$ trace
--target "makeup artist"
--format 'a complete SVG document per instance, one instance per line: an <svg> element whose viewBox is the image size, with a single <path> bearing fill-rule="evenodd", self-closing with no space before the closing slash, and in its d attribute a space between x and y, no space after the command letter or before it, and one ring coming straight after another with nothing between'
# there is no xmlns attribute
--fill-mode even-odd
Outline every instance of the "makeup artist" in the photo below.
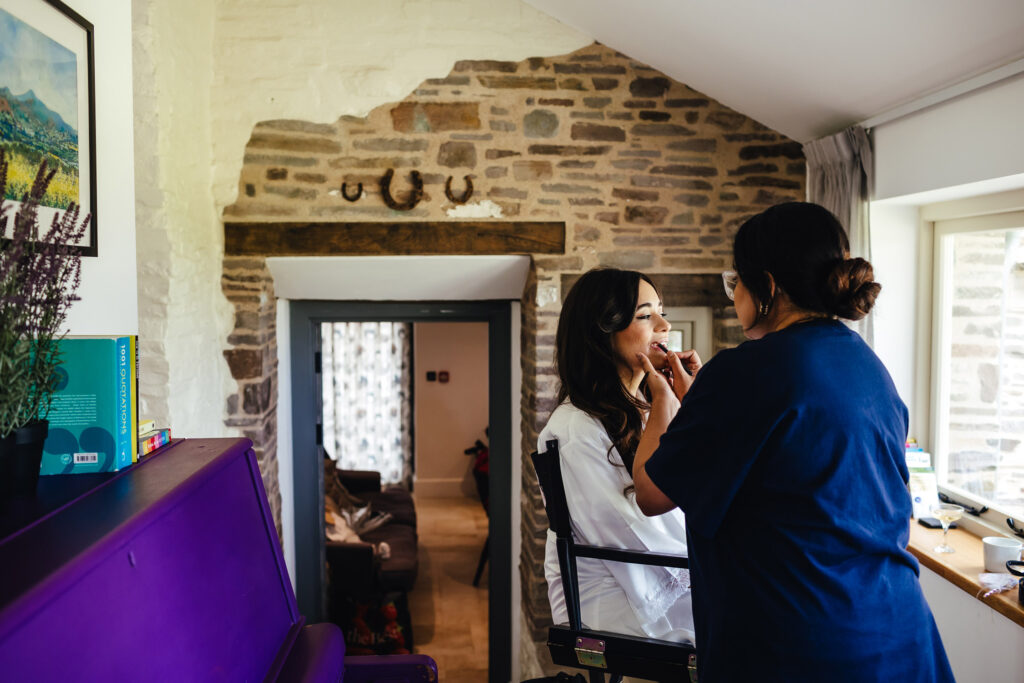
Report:
<svg viewBox="0 0 1024 683"><path fill-rule="evenodd" d="M904 453L908 416L887 371L868 345L839 320L859 320L869 313L880 290L868 261L849 257L847 236L836 218L822 206L791 202L770 208L741 225L733 244L734 270L722 275L748 342L721 352L696 373L694 381L676 371L670 382L643 356L653 406L633 464L637 504L649 516L679 507L686 514L700 683L747 681L917 682L954 680L933 618L919 585L917 561L906 551L911 510Z"/></svg>

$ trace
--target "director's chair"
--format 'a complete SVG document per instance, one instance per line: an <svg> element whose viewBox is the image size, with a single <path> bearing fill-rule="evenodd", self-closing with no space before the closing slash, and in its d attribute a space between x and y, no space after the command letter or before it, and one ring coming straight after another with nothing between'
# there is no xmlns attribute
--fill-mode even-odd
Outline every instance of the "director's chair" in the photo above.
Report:
<svg viewBox="0 0 1024 683"><path fill-rule="evenodd" d="M554 625L549 630L547 643L554 664L588 669L591 683L604 683L606 673L610 674L610 683L619 683L624 676L660 681L689 681L696 683L696 649L688 644L587 629L582 625L577 570L577 557L679 568L689 568L686 556L661 554L645 551L578 544L574 542L559 460L557 440L548 440L546 452L531 454L541 488L550 528L555 534L560 573L569 621L568 625Z"/></svg>

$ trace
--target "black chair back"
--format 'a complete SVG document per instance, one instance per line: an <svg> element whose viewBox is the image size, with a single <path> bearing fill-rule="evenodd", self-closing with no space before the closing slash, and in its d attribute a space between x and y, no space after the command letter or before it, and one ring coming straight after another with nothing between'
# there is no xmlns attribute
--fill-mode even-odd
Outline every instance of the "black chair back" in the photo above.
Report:
<svg viewBox="0 0 1024 683"><path fill-rule="evenodd" d="M556 534L556 547L570 627L574 629L581 629L581 620L575 545L572 537L571 524L560 466L557 440L550 440L545 443L548 450L544 453L534 452L531 456L538 478L549 522L549 528Z"/></svg>
<svg viewBox="0 0 1024 683"><path fill-rule="evenodd" d="M571 539L571 525L560 466L557 440L550 440L546 442L547 450L544 454L535 452L531 455L542 491L549 522L549 528L559 537L565 537ZM549 490L552 495L548 495Z"/></svg>

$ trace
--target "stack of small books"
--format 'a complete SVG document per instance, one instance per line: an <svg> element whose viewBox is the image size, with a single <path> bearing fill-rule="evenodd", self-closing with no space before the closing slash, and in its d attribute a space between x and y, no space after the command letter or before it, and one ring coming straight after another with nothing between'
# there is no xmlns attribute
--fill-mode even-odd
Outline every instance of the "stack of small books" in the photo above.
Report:
<svg viewBox="0 0 1024 683"><path fill-rule="evenodd" d="M138 452L140 458L150 454L171 441L171 431L168 427L158 428L154 420L148 419L144 419L139 421L139 441Z"/></svg>

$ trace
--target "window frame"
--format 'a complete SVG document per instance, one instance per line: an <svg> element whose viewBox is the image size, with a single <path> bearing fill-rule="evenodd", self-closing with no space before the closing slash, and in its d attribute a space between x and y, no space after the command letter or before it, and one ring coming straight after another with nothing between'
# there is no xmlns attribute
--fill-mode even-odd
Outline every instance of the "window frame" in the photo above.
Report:
<svg viewBox="0 0 1024 683"><path fill-rule="evenodd" d="M923 292L932 302L922 301L921 312L930 318L930 325L918 325L932 332L918 346L919 353L926 353L930 360L930 377L927 383L928 427L924 431L927 436L925 447L931 454L939 491L960 503L979 509L987 507L986 511L978 515L965 515L959 524L969 531L981 535L988 535L995 531L1004 534L1012 534L1005 521L1011 517L1019 528L1024 528L1024 517L989 505L991 502L945 482L948 475L945 436L940 426L949 406L949 374L943 366L943 359L950 345L952 309L949 304L952 294L952 237L957 234L1019 228L1024 227L1024 189L925 206L921 208L922 252L927 255L927 270L928 285Z"/></svg>

